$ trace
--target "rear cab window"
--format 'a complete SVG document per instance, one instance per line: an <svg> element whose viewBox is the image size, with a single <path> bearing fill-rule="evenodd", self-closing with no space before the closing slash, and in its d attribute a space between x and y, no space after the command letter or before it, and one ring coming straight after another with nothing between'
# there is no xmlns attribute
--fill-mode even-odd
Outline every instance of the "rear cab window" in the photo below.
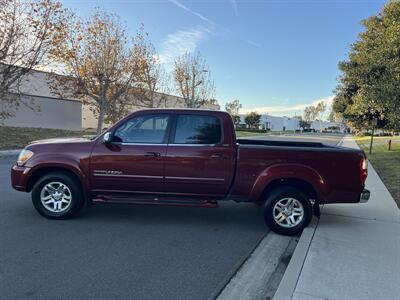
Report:
<svg viewBox="0 0 400 300"><path fill-rule="evenodd" d="M222 128L220 119L214 116L200 115L181 114L177 115L176 122L176 128L174 136L172 140L172 144L185 144L208 145L212 145L216 144L221 143L222 139Z"/></svg>

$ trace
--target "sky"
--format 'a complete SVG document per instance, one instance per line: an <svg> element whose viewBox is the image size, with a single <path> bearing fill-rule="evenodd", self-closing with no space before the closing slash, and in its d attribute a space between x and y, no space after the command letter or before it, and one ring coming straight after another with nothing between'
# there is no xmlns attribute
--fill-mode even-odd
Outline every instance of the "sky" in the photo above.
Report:
<svg viewBox="0 0 400 300"><path fill-rule="evenodd" d="M206 58L216 86L216 98L223 109L226 102L238 99L243 105L242 113L253 111L279 116L288 116L301 115L305 106L322 101L331 102L339 73L337 65L339 61L346 59L351 45L362 30L361 20L377 13L387 1L371 0L318 0L203 0L192 1L176 0L114 0L60 0L64 5L82 17L86 17L97 7L106 11L118 14L126 24L129 32L133 37L142 22L166 67L170 68L175 57L188 52L200 51Z"/></svg>

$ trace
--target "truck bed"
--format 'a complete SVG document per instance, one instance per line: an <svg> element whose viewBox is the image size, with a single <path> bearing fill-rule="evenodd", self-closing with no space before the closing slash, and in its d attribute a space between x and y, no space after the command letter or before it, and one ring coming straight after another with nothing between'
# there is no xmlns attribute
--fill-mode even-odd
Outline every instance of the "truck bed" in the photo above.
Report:
<svg viewBox="0 0 400 300"><path fill-rule="evenodd" d="M287 141L282 141L268 140L246 139L237 139L238 144L241 145L254 145L263 146L284 147L291 147L312 148L336 148L319 142L309 142Z"/></svg>
<svg viewBox="0 0 400 300"><path fill-rule="evenodd" d="M320 191L318 195L319 203L345 203L358 202L363 183L360 179L360 163L364 156L363 151L337 146L332 146L319 142L288 141L255 139L238 139L236 174L231 194L238 201L255 201L249 196L257 192L257 197L262 191L257 191L257 184L265 178L265 186L276 178L280 181L294 179L310 183Z"/></svg>

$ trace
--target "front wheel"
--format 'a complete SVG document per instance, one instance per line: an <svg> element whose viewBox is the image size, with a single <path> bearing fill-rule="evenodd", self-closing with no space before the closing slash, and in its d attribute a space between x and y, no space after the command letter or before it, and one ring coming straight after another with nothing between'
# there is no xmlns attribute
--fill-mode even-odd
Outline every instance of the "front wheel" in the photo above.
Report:
<svg viewBox="0 0 400 300"><path fill-rule="evenodd" d="M267 195L264 207L264 218L266 223L270 229L279 234L288 235L295 235L301 232L310 222L312 218L312 206L307 196L297 189L289 186L281 186L274 190L271 194Z"/></svg>
<svg viewBox="0 0 400 300"><path fill-rule="evenodd" d="M32 202L37 211L44 217L52 219L67 219L73 217L80 209L83 203L82 192L80 186L73 178L62 172L52 172L43 176L37 181L32 190Z"/></svg>

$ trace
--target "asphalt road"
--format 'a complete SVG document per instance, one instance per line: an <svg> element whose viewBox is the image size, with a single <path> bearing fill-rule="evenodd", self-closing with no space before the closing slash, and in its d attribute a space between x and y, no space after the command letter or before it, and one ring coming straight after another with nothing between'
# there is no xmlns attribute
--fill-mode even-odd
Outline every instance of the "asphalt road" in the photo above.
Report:
<svg viewBox="0 0 400 300"><path fill-rule="evenodd" d="M43 218L34 210L28 194L15 191L10 187L9 170L15 159L0 159L0 299L12 299L28 297L46 299L97 298L174 299L205 299L212 296L237 268L237 264L245 259L268 230L264 224L261 211L254 205L229 203L223 204L217 209L143 206L94 205L79 215L77 219L62 221L54 221Z"/></svg>
<svg viewBox="0 0 400 300"><path fill-rule="evenodd" d="M261 209L251 204L222 203L218 209L144 206L93 205L73 220L57 221L48 220L37 214L31 203L29 194L14 191L10 186L9 171L16 158L0 158L0 299L38 298L43 299L110 298L161 299L206 299L214 296L229 279L258 243L269 231L264 224Z"/></svg>

